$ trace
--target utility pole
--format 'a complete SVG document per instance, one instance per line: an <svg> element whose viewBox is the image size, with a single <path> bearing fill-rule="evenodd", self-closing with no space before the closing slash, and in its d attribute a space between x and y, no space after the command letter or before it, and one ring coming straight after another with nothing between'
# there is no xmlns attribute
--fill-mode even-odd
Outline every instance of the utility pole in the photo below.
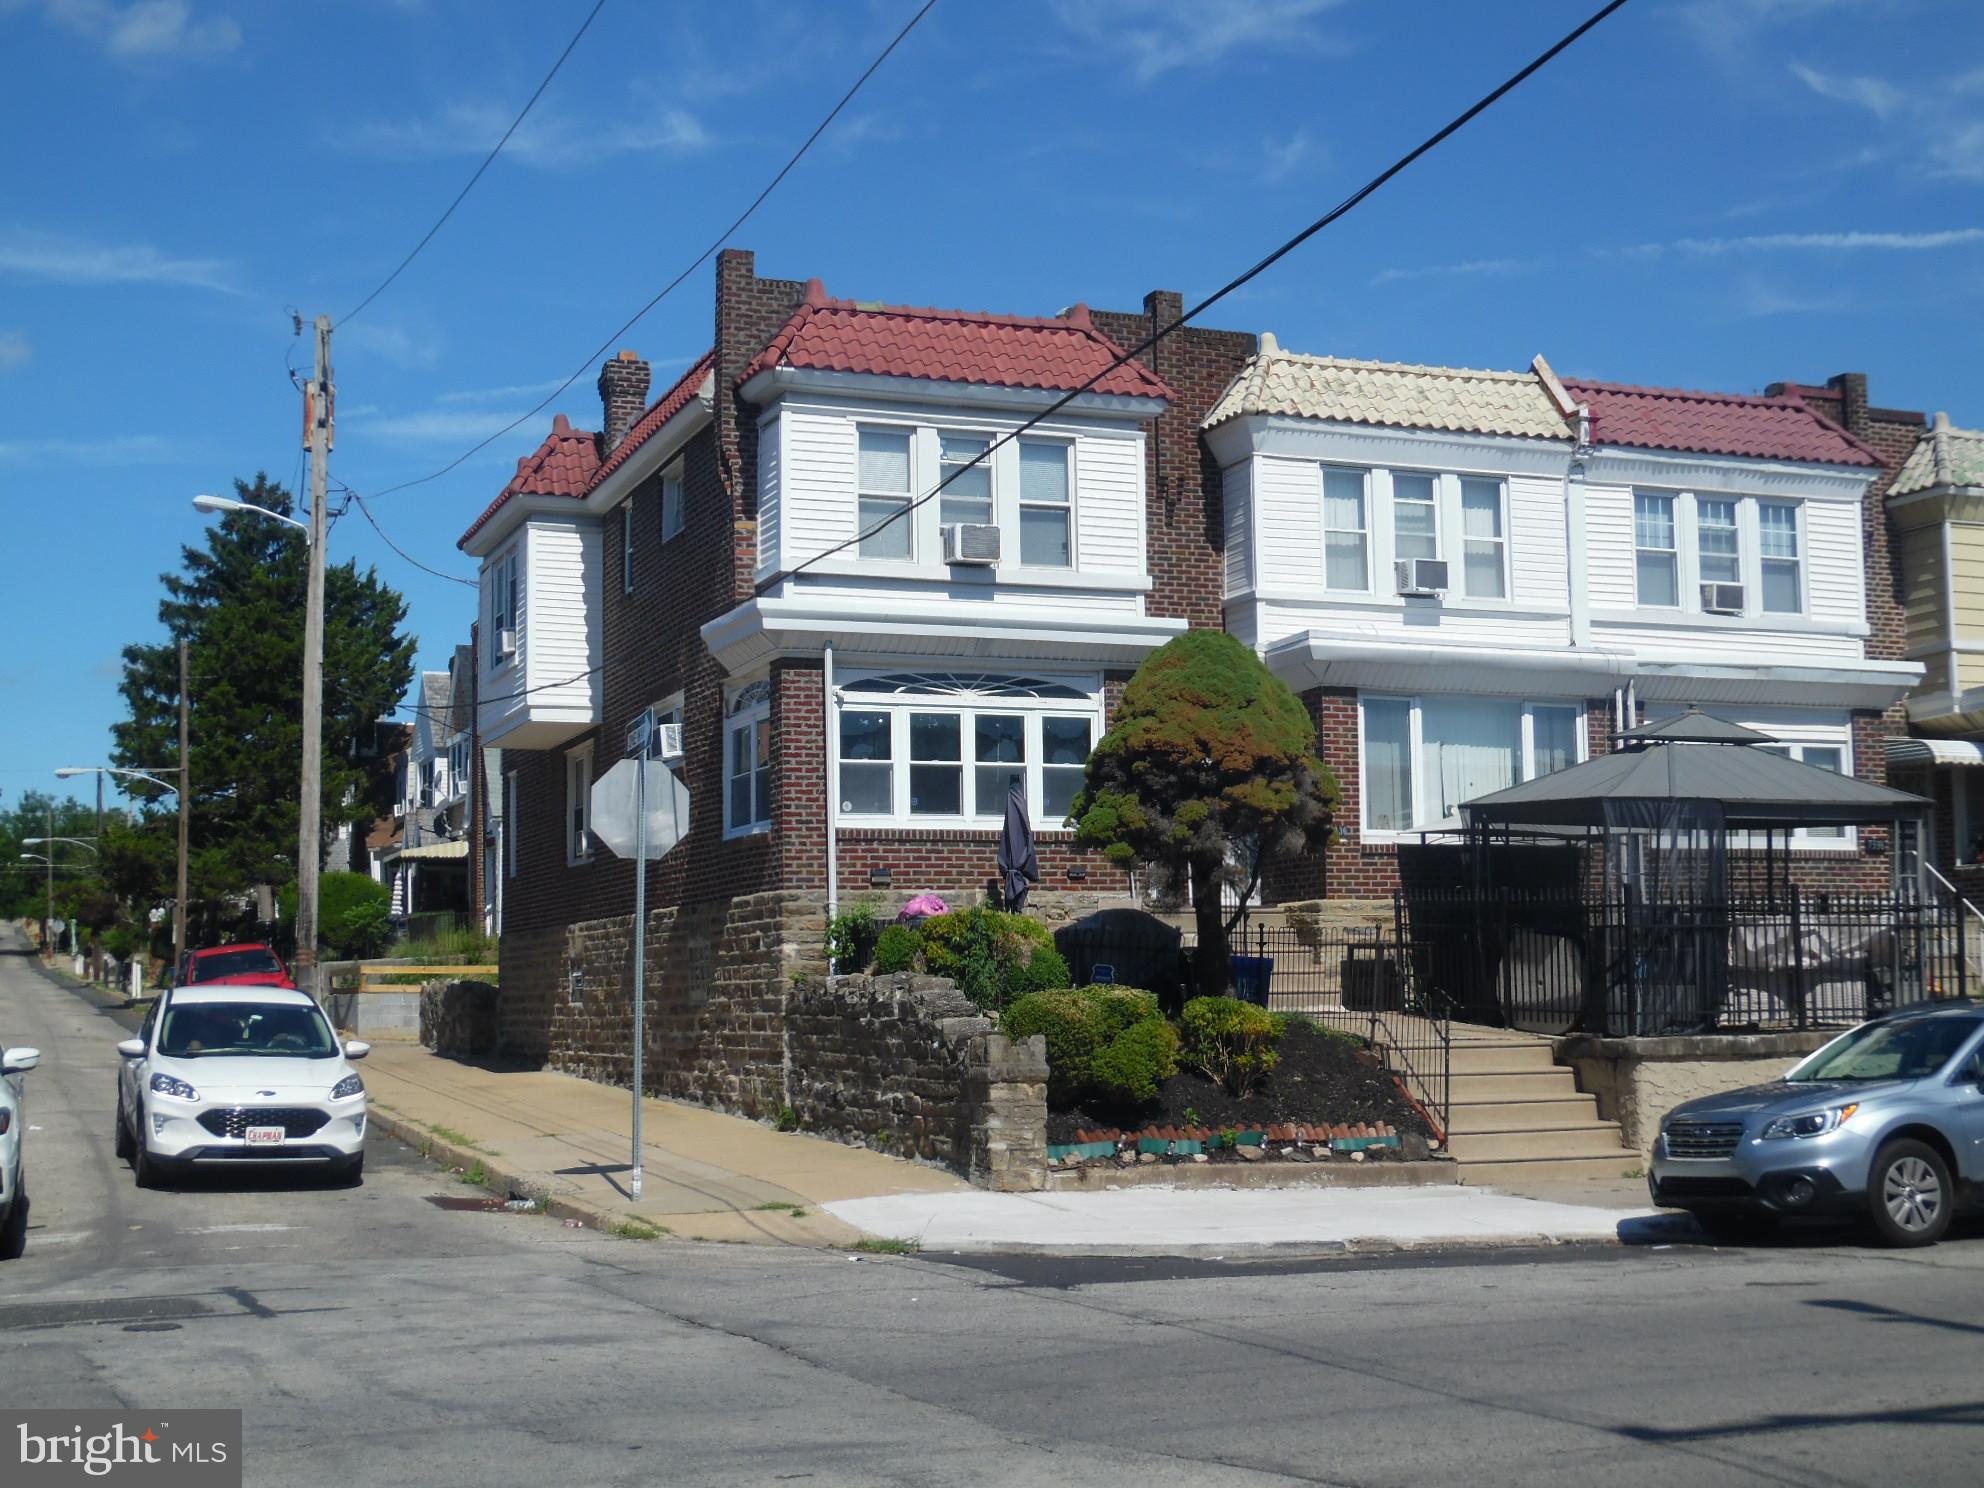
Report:
<svg viewBox="0 0 1984 1488"><path fill-rule="evenodd" d="M190 805L190 775L188 642L182 637L178 643L179 689L179 738L177 870L175 908L173 976L176 980L185 952L188 933L188 872ZM99 791L103 776L99 773Z"/></svg>
<svg viewBox="0 0 1984 1488"><path fill-rule="evenodd" d="M310 517L302 708L302 750L295 963L301 987L316 996L318 896L321 861L321 826L322 673L328 460L332 433L332 322L322 314L315 319L315 375L306 398L310 463Z"/></svg>
<svg viewBox="0 0 1984 1488"><path fill-rule="evenodd" d="M54 853L56 849L52 802L47 811L47 831L48 837L46 858L47 876L46 916L44 921L43 938L45 957L50 965L54 963L53 901Z"/></svg>

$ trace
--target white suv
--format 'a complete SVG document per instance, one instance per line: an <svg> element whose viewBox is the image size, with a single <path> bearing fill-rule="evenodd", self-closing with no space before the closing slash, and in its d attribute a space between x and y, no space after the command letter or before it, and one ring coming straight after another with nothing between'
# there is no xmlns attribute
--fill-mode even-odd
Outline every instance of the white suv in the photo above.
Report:
<svg viewBox="0 0 1984 1488"><path fill-rule="evenodd" d="M137 1184L147 1188L195 1165L317 1165L353 1183L361 1178L367 1103L363 1082L351 1067L371 1046L357 1041L340 1044L316 1003L303 992L286 988L231 984L173 988L154 1005L138 1038L121 1041L115 1151L132 1162Z"/></svg>
<svg viewBox="0 0 1984 1488"><path fill-rule="evenodd" d="M19 1047L0 1052L0 1259L17 1259L25 1249L28 1209L24 1178L23 1140L25 1135L23 1074L39 1066L40 1054L35 1048Z"/></svg>

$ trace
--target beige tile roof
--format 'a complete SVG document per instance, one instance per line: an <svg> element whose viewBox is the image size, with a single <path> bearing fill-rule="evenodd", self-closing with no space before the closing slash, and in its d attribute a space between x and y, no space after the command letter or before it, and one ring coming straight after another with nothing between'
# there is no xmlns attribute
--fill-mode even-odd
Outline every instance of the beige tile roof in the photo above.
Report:
<svg viewBox="0 0 1984 1488"><path fill-rule="evenodd" d="M1236 417L1260 414L1283 415L1395 427L1562 440L1572 439L1572 432L1539 373L1474 370L1308 356L1282 351L1271 336L1262 336L1262 348L1220 398L1204 422L1208 428Z"/></svg>
<svg viewBox="0 0 1984 1488"><path fill-rule="evenodd" d="M1904 495L1940 486L1965 486L1984 487L1984 431L1957 428L1951 424L1946 413L1938 413L1930 430L1923 435L1903 465L1890 489L1890 495Z"/></svg>

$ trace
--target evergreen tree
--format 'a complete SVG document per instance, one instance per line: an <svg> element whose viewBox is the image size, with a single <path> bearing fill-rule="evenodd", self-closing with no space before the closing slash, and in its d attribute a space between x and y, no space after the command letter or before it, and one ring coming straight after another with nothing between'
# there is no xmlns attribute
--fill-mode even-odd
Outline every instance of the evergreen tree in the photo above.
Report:
<svg viewBox="0 0 1984 1488"><path fill-rule="evenodd" d="M165 596L158 610L168 640L125 647L122 692L131 716L113 727L116 763L138 768L176 766L178 755L178 639L189 641L191 767L190 896L195 904L261 884L281 886L295 880L302 743L301 688L308 548L298 529L251 514L229 513L207 531L204 548L183 548L183 573L162 575ZM341 823L369 820L365 772L355 757L357 744L397 703L412 679L415 640L399 631L407 610L401 595L347 561L326 570L323 684L322 820L327 840ZM117 840L106 868L119 890L136 899L170 897L176 858L176 804L169 794L129 781L132 792L153 807L142 830ZM260 473L252 482L234 482L240 500L286 516L293 498Z"/></svg>
<svg viewBox="0 0 1984 1488"><path fill-rule="evenodd" d="M1090 756L1085 784L1072 809L1080 840L1123 866L1149 865L1172 892L1193 894L1198 933L1197 976L1201 993L1218 996L1230 986L1229 934L1239 915L1227 916L1220 901L1223 887L1241 888L1246 903L1272 863L1325 850L1338 791L1334 777L1316 755L1316 730L1304 707L1287 686L1271 675L1252 649L1222 631L1193 629L1151 654L1126 686L1112 727Z"/></svg>

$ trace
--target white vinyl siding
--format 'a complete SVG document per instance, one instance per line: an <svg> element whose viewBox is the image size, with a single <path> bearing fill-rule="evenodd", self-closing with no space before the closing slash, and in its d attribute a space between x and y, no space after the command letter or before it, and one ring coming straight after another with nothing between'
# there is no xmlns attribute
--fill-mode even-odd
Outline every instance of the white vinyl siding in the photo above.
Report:
<svg viewBox="0 0 1984 1488"><path fill-rule="evenodd" d="M1230 597L1250 590L1254 584L1254 544L1252 538L1252 475L1254 462L1250 459L1229 466L1223 472L1222 486L1225 526L1224 569L1225 593Z"/></svg>
<svg viewBox="0 0 1984 1488"><path fill-rule="evenodd" d="M1261 587L1313 593L1322 587L1323 510L1321 469L1314 463L1265 457L1256 462L1257 544L1255 556Z"/></svg>
<svg viewBox="0 0 1984 1488"><path fill-rule="evenodd" d="M1078 571L1136 576L1146 571L1144 520L1144 443L1140 437L1098 434L1073 440L1072 465Z"/></svg>
<svg viewBox="0 0 1984 1488"><path fill-rule="evenodd" d="M781 564L789 568L846 541L857 532L858 428L854 418L793 409L780 417L784 433L778 528L785 549Z"/></svg>
<svg viewBox="0 0 1984 1488"><path fill-rule="evenodd" d="M781 528L785 495L783 478L784 458L785 420L774 416L762 423L759 429L757 518L758 566L761 573L776 568L780 560ZM668 540L665 528L663 540Z"/></svg>
<svg viewBox="0 0 1984 1488"><path fill-rule="evenodd" d="M524 586L530 625L527 644L522 646L531 709L578 709L596 719L599 684L595 665L599 655L600 614L596 602L602 542L597 522L533 521L529 524Z"/></svg>

